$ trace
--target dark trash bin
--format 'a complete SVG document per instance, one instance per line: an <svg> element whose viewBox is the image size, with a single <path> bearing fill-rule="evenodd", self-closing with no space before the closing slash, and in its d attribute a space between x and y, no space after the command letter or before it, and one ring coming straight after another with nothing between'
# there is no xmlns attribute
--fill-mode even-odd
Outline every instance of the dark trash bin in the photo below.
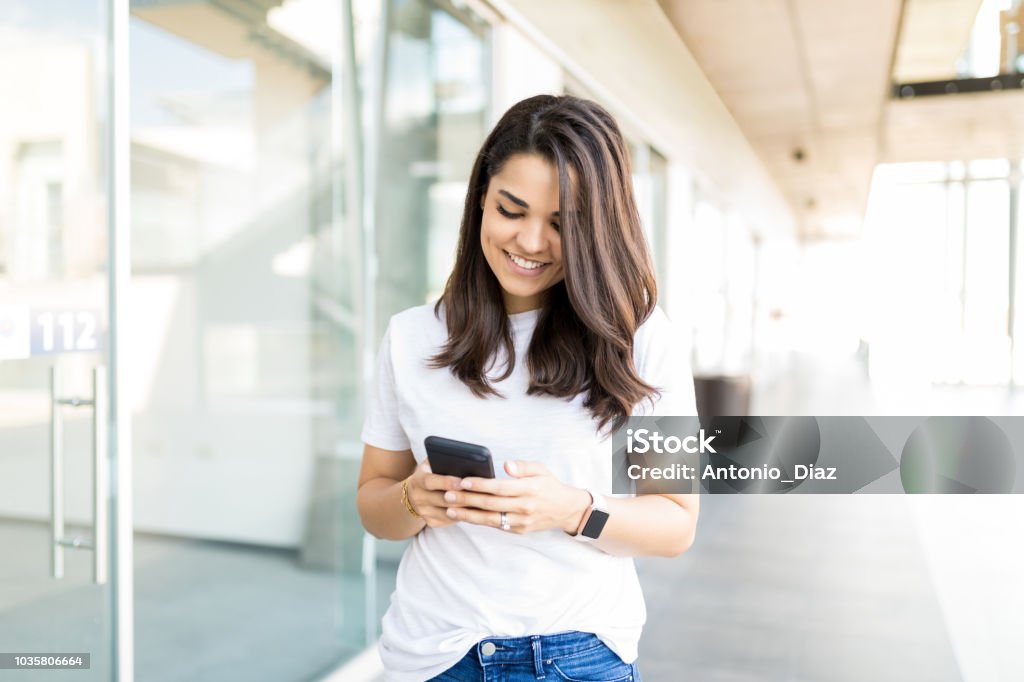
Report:
<svg viewBox="0 0 1024 682"><path fill-rule="evenodd" d="M698 376L694 377L696 399L698 415L702 417L707 416L749 416L751 392L751 382L749 376L718 376Z"/></svg>

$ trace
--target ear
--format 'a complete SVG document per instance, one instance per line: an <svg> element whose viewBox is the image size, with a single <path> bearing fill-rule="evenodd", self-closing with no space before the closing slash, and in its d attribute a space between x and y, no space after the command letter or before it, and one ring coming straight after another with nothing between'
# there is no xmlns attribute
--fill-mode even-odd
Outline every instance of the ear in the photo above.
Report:
<svg viewBox="0 0 1024 682"><path fill-rule="evenodd" d="M485 205L486 193L482 193L480 199L480 210L484 210Z"/></svg>

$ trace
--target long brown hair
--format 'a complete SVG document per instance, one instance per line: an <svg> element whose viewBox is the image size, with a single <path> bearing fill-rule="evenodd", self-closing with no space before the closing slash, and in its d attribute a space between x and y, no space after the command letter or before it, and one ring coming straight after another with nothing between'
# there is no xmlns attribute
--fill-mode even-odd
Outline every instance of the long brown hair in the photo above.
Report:
<svg viewBox="0 0 1024 682"><path fill-rule="evenodd" d="M657 390L640 379L633 361L634 333L653 311L657 298L656 282L633 193L628 150L612 115L594 102L570 96L539 95L519 102L507 111L487 138L474 163L464 208L455 265L434 313L438 315L443 306L449 337L442 350L429 359L431 368L447 368L479 397L502 396L490 383L508 378L515 367L514 344L499 282L486 261L481 246L482 203L491 179L509 158L517 154L538 154L556 167L559 180L560 231L565 279L547 290L526 357L530 377L527 395L548 395L569 399L586 392L584 403L602 430L609 422L629 416L640 401L657 394ZM505 351L505 372L492 380L486 375L502 347Z"/></svg>

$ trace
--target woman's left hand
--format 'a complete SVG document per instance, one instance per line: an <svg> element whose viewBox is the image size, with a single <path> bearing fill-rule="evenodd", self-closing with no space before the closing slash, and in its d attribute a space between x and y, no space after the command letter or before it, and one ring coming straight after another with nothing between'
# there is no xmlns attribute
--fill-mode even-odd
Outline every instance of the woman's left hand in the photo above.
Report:
<svg viewBox="0 0 1024 682"><path fill-rule="evenodd" d="M520 534L551 529L560 529L568 533L575 533L584 512L591 502L588 491L563 484L540 461L520 461L505 462L505 471L514 478L504 480L470 477L462 479L462 490L445 492L445 500L450 506L446 514L454 520L500 528L502 511L507 514L508 532Z"/></svg>

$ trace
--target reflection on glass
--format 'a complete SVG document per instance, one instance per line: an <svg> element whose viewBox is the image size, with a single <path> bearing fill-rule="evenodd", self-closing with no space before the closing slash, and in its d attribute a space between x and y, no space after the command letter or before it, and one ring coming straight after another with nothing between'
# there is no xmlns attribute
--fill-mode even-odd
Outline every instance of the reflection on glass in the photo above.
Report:
<svg viewBox="0 0 1024 682"><path fill-rule="evenodd" d="M468 177L477 151L484 138L488 86L487 75L488 53L486 26L478 17L447 4L414 0L389 0L383 122L381 137L376 214L376 242L380 266L377 279L377 339L391 315L401 310L439 297L453 263Z"/></svg>
<svg viewBox="0 0 1024 682"><path fill-rule="evenodd" d="M292 0L271 10L232 11L223 3L133 2L131 30L133 270L135 296L126 317L133 343L124 364L133 366L136 524L136 678L150 680L307 679L366 646L364 584L360 563L363 534L353 506L359 455L350 444L359 428L360 372L356 346L362 289L354 276L359 240L354 222L344 220L336 189L346 159L333 157L332 119L341 115L332 99L332 49L342 44L340 1ZM272 643L276 655L254 657Z"/></svg>

